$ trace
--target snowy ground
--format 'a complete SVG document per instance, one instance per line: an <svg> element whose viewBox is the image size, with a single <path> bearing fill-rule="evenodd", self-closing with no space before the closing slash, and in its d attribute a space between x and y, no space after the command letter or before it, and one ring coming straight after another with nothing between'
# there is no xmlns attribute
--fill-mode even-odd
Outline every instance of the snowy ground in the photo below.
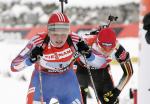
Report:
<svg viewBox="0 0 150 104"><path fill-rule="evenodd" d="M2 104L25 104L26 96L28 88L29 82L29 80L25 82L26 81L19 80L19 78L17 76L12 78L6 77L8 76L0 75L0 81L1 85L0 90L0 96L1 100L0 100ZM134 64L133 66L135 70L134 76L132 78L128 84L122 92L120 96L120 100L121 104L131 104L133 103L130 103L129 94L129 88L137 88L137 68L138 70L137 64ZM115 84L119 83L118 82L119 76L120 78L120 73L122 73L120 69L120 66L114 65L112 67L112 73L115 80ZM96 101L95 96L93 90L90 90L92 95L92 98L88 98L88 104L96 104ZM25 70L26 74L27 74L27 70L26 72ZM30 73L28 73L28 74L32 74Z"/></svg>
<svg viewBox="0 0 150 104"><path fill-rule="evenodd" d="M0 77L0 100L1 104L25 104L26 96L27 91L32 70L33 67L27 68L27 69L23 71L18 73L14 73L10 72L10 64L11 60L18 54L25 45L28 42L26 41L12 41L9 40L7 41L0 42L0 48L1 46L0 55ZM129 102L129 88L137 88L137 83L138 67L138 63L134 63L133 65L134 71L135 72L133 76L130 81L121 94L120 98L121 104L131 104L131 102ZM138 39L136 38L127 38L125 39L119 39L119 41L131 54L131 56L137 57L138 55ZM116 84L118 83L118 79L121 77L122 73L122 72L119 65L112 65L112 74L114 78ZM92 93L92 99L88 99L89 104L96 104L95 99L93 92ZM27 79L27 81L24 81L20 78L23 74ZM9 71L11 76L12 77L8 77L8 73Z"/></svg>

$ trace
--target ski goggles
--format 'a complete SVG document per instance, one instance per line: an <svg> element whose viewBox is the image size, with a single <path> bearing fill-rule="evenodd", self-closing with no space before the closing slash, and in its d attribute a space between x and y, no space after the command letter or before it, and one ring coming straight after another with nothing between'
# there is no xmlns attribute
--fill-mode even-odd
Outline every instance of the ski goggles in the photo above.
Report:
<svg viewBox="0 0 150 104"><path fill-rule="evenodd" d="M53 24L49 24L48 27L48 31L52 33L50 34L69 34L70 30L70 26L69 23L57 23Z"/></svg>
<svg viewBox="0 0 150 104"><path fill-rule="evenodd" d="M111 43L107 43L103 42L102 43L100 42L98 43L97 43L99 47L101 50L102 51L105 53L109 53L114 50L115 46L115 45Z"/></svg>

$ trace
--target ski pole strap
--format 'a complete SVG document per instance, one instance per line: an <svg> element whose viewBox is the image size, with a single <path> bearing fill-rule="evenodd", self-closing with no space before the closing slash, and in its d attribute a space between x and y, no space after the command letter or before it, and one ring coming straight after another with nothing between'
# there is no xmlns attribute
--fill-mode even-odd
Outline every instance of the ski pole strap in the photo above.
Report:
<svg viewBox="0 0 150 104"><path fill-rule="evenodd" d="M93 79L90 69L88 66L86 59L86 58L85 54L83 57L84 57L86 68L87 66L87 69L90 79L92 85L95 95L97 102L97 104L101 104L100 103L97 92Z"/></svg>

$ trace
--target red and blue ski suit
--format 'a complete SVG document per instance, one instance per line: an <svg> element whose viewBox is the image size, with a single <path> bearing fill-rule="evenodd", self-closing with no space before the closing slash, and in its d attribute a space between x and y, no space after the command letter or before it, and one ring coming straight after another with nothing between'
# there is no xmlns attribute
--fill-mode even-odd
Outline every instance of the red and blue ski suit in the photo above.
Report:
<svg viewBox="0 0 150 104"><path fill-rule="evenodd" d="M43 52L43 56L41 56L40 60L35 63L35 69L33 72L29 88L27 99L27 104L41 104L41 102L43 102L43 104L49 104L51 98L57 98L59 102L59 104L81 104L82 102L81 97L80 90L77 78L75 72L71 69L73 69L73 62L76 45L74 45L78 42L79 38L77 34L73 33L72 32L69 36L71 37L73 45L71 47L67 41L66 42L61 48L56 48L52 46L52 45L48 43ZM32 65L31 61L29 59L29 55L33 49L37 46L41 46L44 40L47 35L46 33L42 33L34 36L16 58L12 61L11 66L11 70L15 72L20 71L26 67ZM93 53L90 58L87 59L87 63L89 64L96 59ZM97 65L101 66L106 63L105 57L102 56L100 60L102 61ZM42 101L41 99L41 97L43 97Z"/></svg>
<svg viewBox="0 0 150 104"><path fill-rule="evenodd" d="M35 63L35 69L33 72L28 92L27 99L27 104L41 104L41 95L43 98L43 104L49 104L51 98L57 98L59 102L59 104L81 104L81 96L78 81L75 74L73 70L73 64L72 62L74 58L75 48L69 45L66 40L66 43L60 48L56 48L49 44L45 47L43 52L43 56L41 56L40 60ZM42 34L35 35L28 43L25 47L16 58L12 61L11 66L11 71L16 72L20 71L26 67L32 65L31 61L29 59L29 55L36 45L37 46L41 46L47 34L48 33L40 33ZM76 34L72 33L70 35L72 39L73 43L77 43L79 38ZM40 77L38 76L41 76L41 80L40 82ZM42 89L41 87L40 85L42 85Z"/></svg>

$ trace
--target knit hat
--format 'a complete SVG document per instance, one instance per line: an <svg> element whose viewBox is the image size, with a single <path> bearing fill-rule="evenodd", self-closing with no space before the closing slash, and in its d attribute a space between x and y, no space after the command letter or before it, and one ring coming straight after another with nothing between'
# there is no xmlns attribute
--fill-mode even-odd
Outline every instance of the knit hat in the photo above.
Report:
<svg viewBox="0 0 150 104"><path fill-rule="evenodd" d="M70 25L69 22L70 24L68 17L64 14L60 12L55 12L57 13L52 13L52 14L48 21L48 30L51 31L61 30L68 31L68 33L70 29Z"/></svg>
<svg viewBox="0 0 150 104"><path fill-rule="evenodd" d="M116 45L116 33L110 28L105 28L101 30L101 32L100 30L98 34L97 41L98 45L99 45L103 48L109 47L114 48Z"/></svg>

